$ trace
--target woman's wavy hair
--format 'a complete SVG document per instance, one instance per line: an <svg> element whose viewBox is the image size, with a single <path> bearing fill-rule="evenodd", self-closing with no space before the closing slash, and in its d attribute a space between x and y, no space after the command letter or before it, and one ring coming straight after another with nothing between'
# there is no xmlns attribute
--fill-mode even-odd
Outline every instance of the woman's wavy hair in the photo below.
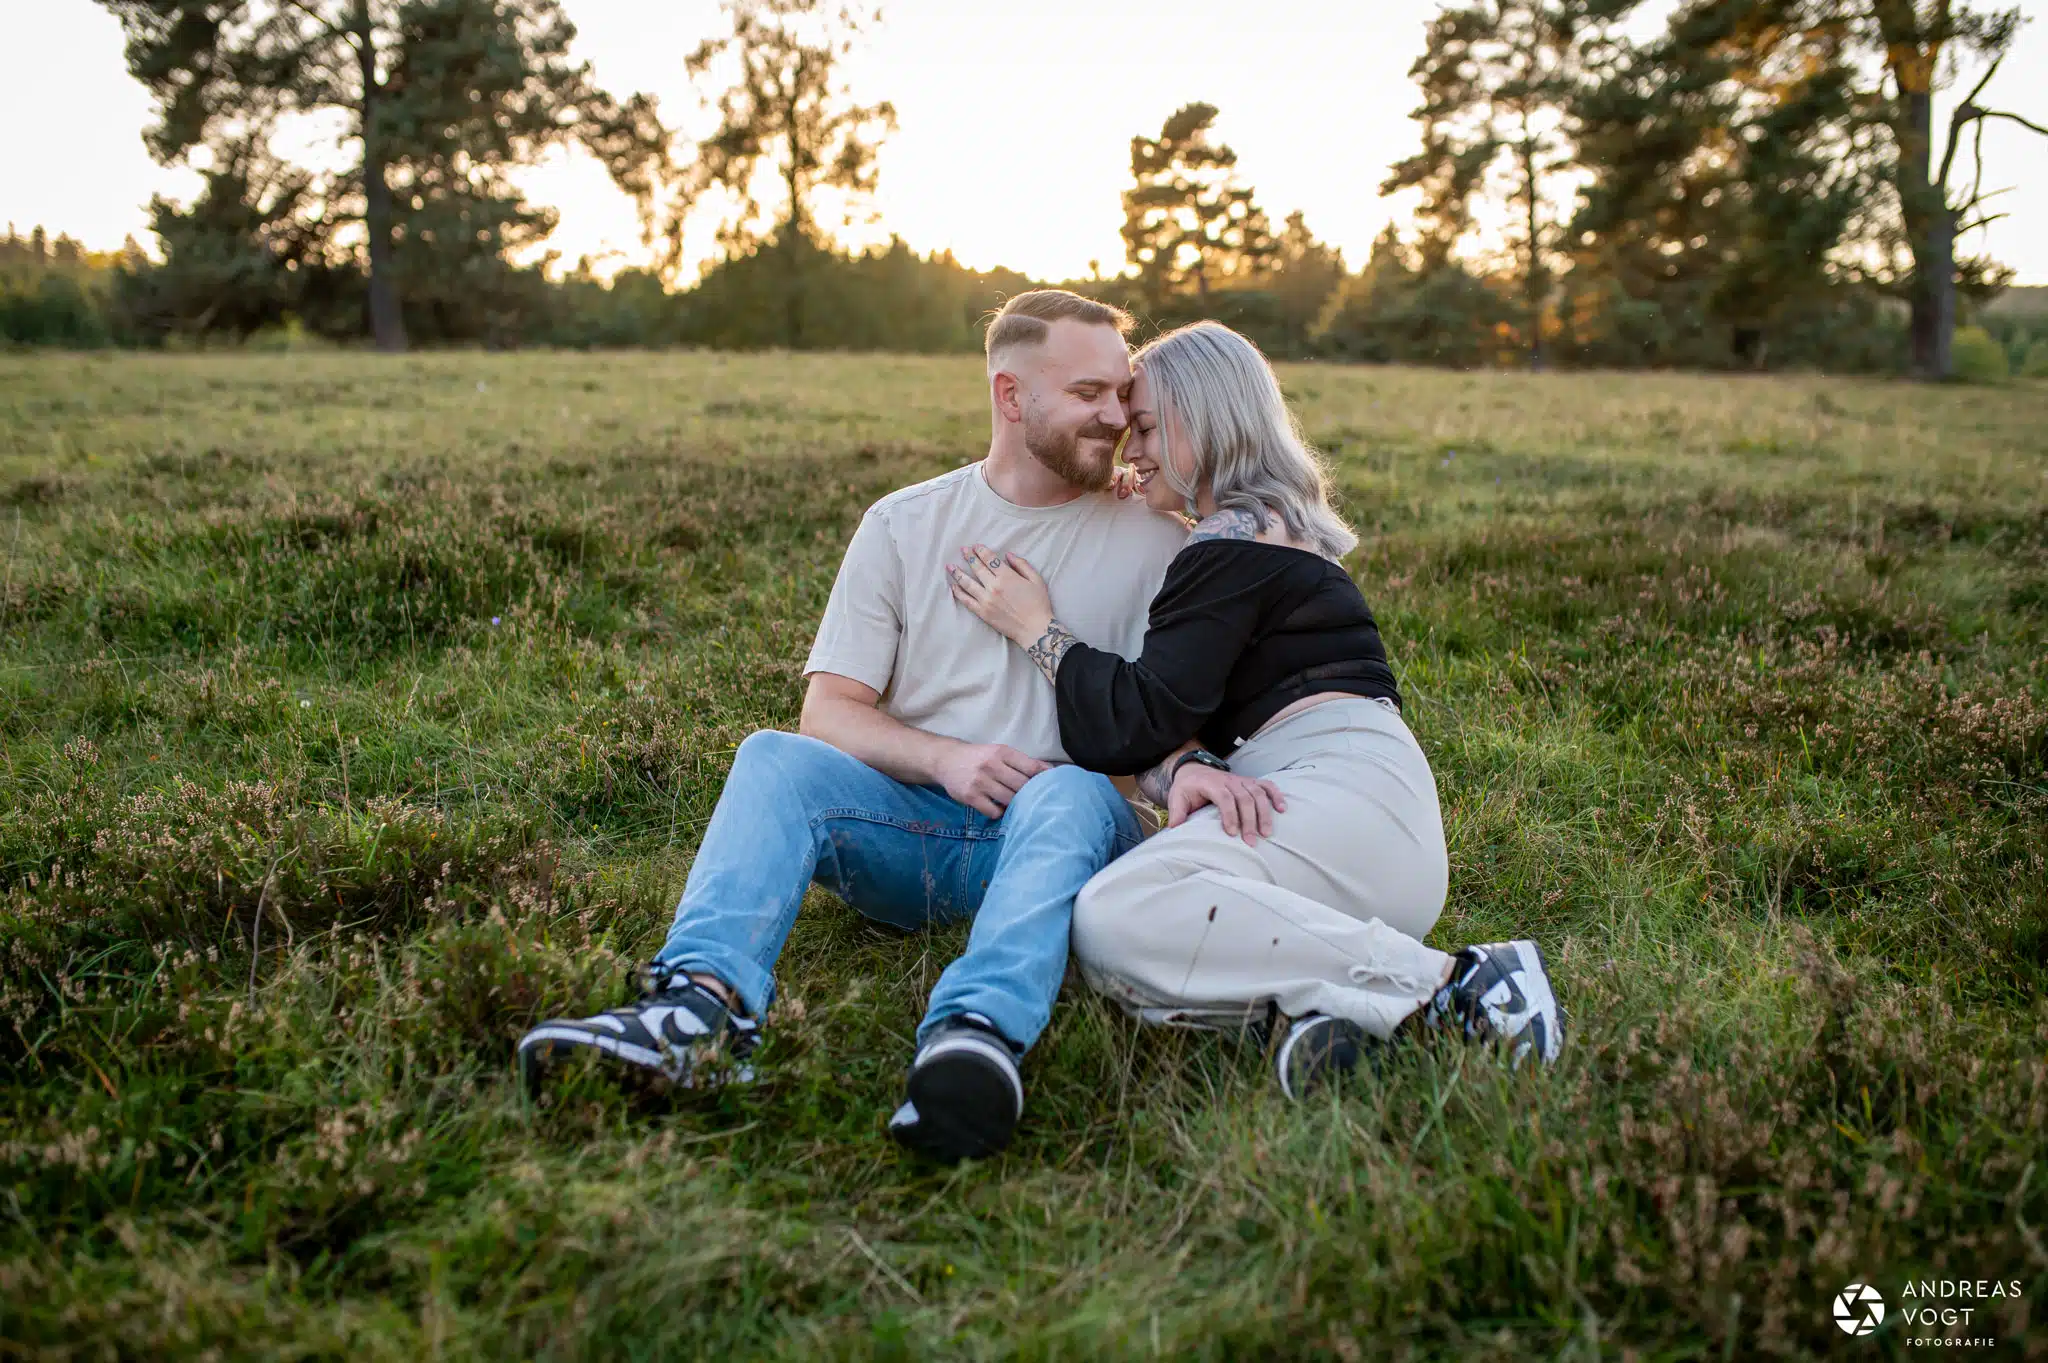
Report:
<svg viewBox="0 0 2048 1363"><path fill-rule="evenodd" d="M1175 329L1146 344L1133 359L1151 379L1161 437L1160 475L1193 506L1197 489L1205 478L1218 509L1240 508L1251 513L1263 531L1271 508L1279 513L1291 537L1328 559L1339 560L1357 544L1357 537L1330 505L1327 476L1320 456L1306 441L1267 360L1252 341L1218 322L1201 321ZM1196 478L1187 485L1175 472L1166 435L1175 425L1192 449Z"/></svg>

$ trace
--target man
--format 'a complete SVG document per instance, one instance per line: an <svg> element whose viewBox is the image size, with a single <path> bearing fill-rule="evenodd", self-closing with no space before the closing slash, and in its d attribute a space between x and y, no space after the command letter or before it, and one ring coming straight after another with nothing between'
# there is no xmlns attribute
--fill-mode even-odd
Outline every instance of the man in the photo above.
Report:
<svg viewBox="0 0 2048 1363"><path fill-rule="evenodd" d="M713 1053L743 1064L774 991L772 973L810 882L824 883L865 916L906 929L972 918L968 950L943 973L929 1000L903 1102L889 1128L906 1145L942 1160L988 1156L1008 1144L1025 1098L1017 1061L1045 1027L1064 972L1073 898L1094 873L1142 836L1135 814L1109 778L1070 765L1060 744L1054 695L1028 657L953 601L946 572L968 545L993 544L1022 555L1049 580L1064 623L1082 640L1130 657L1139 653L1150 601L1187 534L1181 523L1108 492L1131 376L1123 312L1062 290L1033 290L1008 301L985 338L993 436L985 460L889 495L869 509L848 547L810 654L799 734L758 731L741 744L641 1002L586 1019L547 1021L520 1042L521 1068L531 1085L549 1058L589 1052L689 1083Z"/></svg>

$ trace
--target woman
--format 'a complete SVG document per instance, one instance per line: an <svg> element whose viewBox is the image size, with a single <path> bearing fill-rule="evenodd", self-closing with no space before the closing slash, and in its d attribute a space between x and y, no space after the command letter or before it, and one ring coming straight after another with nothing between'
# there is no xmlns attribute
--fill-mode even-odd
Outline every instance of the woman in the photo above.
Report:
<svg viewBox="0 0 2048 1363"><path fill-rule="evenodd" d="M1227 327L1203 321L1158 338L1137 355L1126 456L1146 503L1197 523L1152 603L1141 657L1130 661L1079 643L1059 622L1040 576L1020 558L972 545L952 573L955 599L1028 652L1056 689L1062 745L1085 768L1136 775L1147 798L1170 811L1168 827L1097 874L1076 901L1072 946L1089 982L1146 1020L1208 1026L1288 1019L1275 1056L1280 1085L1290 1097L1357 1064L1365 1039L1435 1028L1506 1043L1516 1059L1555 1060L1564 1023L1533 941L1468 946L1450 955L1422 945L1445 900L1448 862L1432 771L1400 715L1400 696L1371 612L1340 562L1357 539L1329 505L1325 478L1257 347Z"/></svg>

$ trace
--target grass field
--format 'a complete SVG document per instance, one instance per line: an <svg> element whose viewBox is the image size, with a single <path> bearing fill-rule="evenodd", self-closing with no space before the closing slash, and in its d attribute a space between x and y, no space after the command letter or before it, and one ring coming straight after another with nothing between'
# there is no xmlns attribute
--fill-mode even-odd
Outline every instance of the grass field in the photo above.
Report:
<svg viewBox="0 0 2048 1363"><path fill-rule="evenodd" d="M512 1041L538 1016L609 1006L660 938L735 745L755 727L794 725L809 635L858 512L884 491L979 457L987 418L975 360L841 357L340 355L320 357L0 357L0 1358L1186 1358L1914 1356L1899 1294L1910 1277L2018 1283L1951 1332L1999 1339L1976 1356L2048 1353L2048 389L1948 390L1826 379L1474 375L1301 366L1283 375L1364 536L1351 565L1380 616L1447 811L1454 882L1437 943L1533 932L1545 945L1577 1030L1558 1070L1516 1076L1483 1052L1419 1046L1337 1097L1290 1108L1254 1052L1222 1038L1143 1033L1076 985L1029 1063L1027 1123L1004 1158L950 1172L916 1165L883 1135L925 992L963 937L888 938L815 891L787 954L760 1085L651 1102L586 1078L529 1107L511 1079ZM1838 1334L1828 1303L1850 1281L1878 1285L1892 1310L1876 1341Z"/></svg>

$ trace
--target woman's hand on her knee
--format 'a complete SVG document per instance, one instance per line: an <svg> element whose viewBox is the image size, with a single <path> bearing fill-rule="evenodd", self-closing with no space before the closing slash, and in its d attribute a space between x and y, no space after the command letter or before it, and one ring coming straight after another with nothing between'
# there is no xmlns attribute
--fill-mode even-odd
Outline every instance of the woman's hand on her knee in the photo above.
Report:
<svg viewBox="0 0 2048 1363"><path fill-rule="evenodd" d="M1203 806L1215 806L1227 836L1242 837L1248 846L1256 846L1259 840L1272 835L1275 815L1286 808L1285 796L1274 783L1189 762L1178 770L1169 793L1167 828L1177 827Z"/></svg>

